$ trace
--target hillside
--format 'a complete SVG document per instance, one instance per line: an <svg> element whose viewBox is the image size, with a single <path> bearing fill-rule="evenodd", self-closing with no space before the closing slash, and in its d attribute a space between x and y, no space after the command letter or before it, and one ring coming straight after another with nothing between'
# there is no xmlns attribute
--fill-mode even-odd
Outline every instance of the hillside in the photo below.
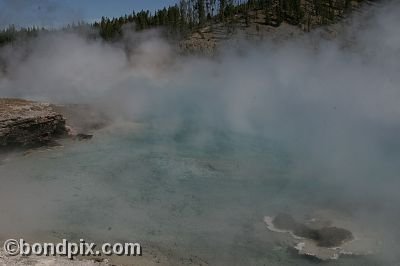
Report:
<svg viewBox="0 0 400 266"><path fill-rule="evenodd" d="M213 55L218 47L226 44L231 45L237 41L244 40L261 41L265 40L280 41L296 36L302 35L315 29L323 27L325 36L333 37L337 34L338 23L350 15L356 13L360 13L366 6L377 5L377 1L349 1L350 7L345 8L344 1L336 0L332 1L324 6L327 10L331 10L328 17L324 12L317 12L318 8L314 4L319 1L302 0L300 7L301 19L289 13L280 13L280 19L278 14L279 9L274 8L268 12L258 7L236 14L230 19L224 22L216 21L210 22L196 30L189 36L179 43L180 48L186 53L197 53L209 55ZM276 3L280 1L272 1Z"/></svg>
<svg viewBox="0 0 400 266"><path fill-rule="evenodd" d="M135 11L119 17L113 18L103 17L98 21L91 23L79 22L68 25L58 31L76 32L80 33L85 32L89 38L99 38L113 42L122 40L128 29L133 29L138 32L150 29L160 29L164 36L171 41L189 40L190 41L182 46L195 46L198 44L190 44L191 39L211 39L200 46L211 46L220 39L225 39L237 31L244 31L245 35L258 36L273 31L271 27L279 27L286 24L295 26L303 31L309 31L321 25L329 25L336 22L357 9L362 3L373 4L374 0L245 0L180 0L177 4L154 11L147 10ZM42 32L55 31L37 27L19 28L11 24L9 27L0 31L0 46L19 41L37 37Z"/></svg>

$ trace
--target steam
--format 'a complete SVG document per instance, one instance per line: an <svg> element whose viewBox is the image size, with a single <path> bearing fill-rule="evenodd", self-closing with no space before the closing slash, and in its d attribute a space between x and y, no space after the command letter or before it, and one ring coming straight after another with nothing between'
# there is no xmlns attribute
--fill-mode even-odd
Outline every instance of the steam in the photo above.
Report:
<svg viewBox="0 0 400 266"><path fill-rule="evenodd" d="M244 53L239 54L229 47L225 47L217 59L181 56L155 32L135 33L127 31L126 38L123 43L111 44L72 33L59 33L45 34L30 42L27 47L5 48L0 52L1 57L8 65L7 72L0 81L0 96L5 97L20 97L60 103L92 103L100 106L118 119L133 121L149 121L175 134L187 126L188 119L194 123L193 141L200 146L213 141L213 132L220 130L251 135L284 143L291 155L294 166L292 174L298 182L319 182L336 189L337 196L334 200L337 205L350 210L355 215L373 215L380 226L392 226L390 220L398 220L400 156L400 103L400 4L396 1L388 1L380 6L366 10L360 15L350 18L345 28L335 40L324 40L318 32L277 44L266 42L256 46L250 43L245 43ZM320 201L322 206L332 199L327 198Z"/></svg>

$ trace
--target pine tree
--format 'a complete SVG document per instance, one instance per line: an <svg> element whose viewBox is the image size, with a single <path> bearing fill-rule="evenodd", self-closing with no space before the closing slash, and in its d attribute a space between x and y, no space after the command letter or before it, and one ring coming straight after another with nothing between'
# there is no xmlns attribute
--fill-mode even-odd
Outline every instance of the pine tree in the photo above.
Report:
<svg viewBox="0 0 400 266"><path fill-rule="evenodd" d="M197 8L198 17L198 21L199 25L204 25L205 21L206 21L205 4L205 0L197 0L196 8Z"/></svg>
<svg viewBox="0 0 400 266"><path fill-rule="evenodd" d="M225 14L226 4L226 0L220 0L219 3L219 15L221 20L224 21L225 19Z"/></svg>

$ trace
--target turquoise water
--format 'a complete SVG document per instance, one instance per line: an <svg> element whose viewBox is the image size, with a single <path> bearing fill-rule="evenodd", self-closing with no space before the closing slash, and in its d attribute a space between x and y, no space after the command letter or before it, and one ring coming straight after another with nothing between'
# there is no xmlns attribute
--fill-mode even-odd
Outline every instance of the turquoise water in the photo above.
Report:
<svg viewBox="0 0 400 266"><path fill-rule="evenodd" d="M294 175L293 170L295 164L288 149L284 144L260 137L216 131L200 138L192 131L162 133L156 127L148 129L100 132L89 142L66 142L64 148L47 151L35 152L27 156L17 156L0 166L2 185L0 192L2 219L0 237L17 232L21 235L75 239L83 238L100 242L119 241L140 242L144 247L144 257L149 250L175 258L177 262L185 265L189 262L214 265L314 265L318 263L297 256L290 251L281 236L268 231L263 221L264 215L272 215L282 210L295 214L303 214L310 210L337 206L333 201L337 187L304 176ZM329 265L379 265L379 259L375 257L360 258L345 258L335 262L323 263Z"/></svg>

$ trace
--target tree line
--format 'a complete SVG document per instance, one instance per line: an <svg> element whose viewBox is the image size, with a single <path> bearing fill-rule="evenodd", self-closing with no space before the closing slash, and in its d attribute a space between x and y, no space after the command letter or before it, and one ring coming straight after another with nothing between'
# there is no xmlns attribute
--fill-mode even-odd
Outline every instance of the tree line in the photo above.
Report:
<svg viewBox="0 0 400 266"><path fill-rule="evenodd" d="M104 17L100 21L92 25L99 30L102 37L107 40L111 40L122 36L124 24L134 23L138 31L162 26L169 37L184 37L200 27L214 23L234 23L236 20L244 18L246 22L250 22L253 11L263 12L265 19L264 23L267 25L278 26L284 21L294 25L305 24L310 24L312 19L314 24L327 24L333 22L338 17L351 10L352 0L180 0L178 4L160 9L152 13L148 10L138 12L112 19Z"/></svg>
<svg viewBox="0 0 400 266"><path fill-rule="evenodd" d="M100 21L95 22L92 24L82 22L77 24L69 25L61 30L76 30L89 27L96 30L104 40L110 41L117 40L123 36L124 32L124 27L128 25L134 25L136 31L140 31L155 28L163 28L167 37L172 38L183 38L197 29L206 25L213 23L233 23L238 19L243 19L248 23L251 19L254 11L263 13L265 18L263 23L267 25L278 26L284 21L296 25L302 24L310 27L310 23L319 24L325 24L334 21L336 17L340 16L351 8L352 0L180 0L177 4L153 11L147 10L143 10L115 18L102 17ZM38 32L47 30L42 28L40 29L35 27L29 28L16 29L13 25L0 31L0 45L12 42L21 38L27 38L37 36Z"/></svg>

